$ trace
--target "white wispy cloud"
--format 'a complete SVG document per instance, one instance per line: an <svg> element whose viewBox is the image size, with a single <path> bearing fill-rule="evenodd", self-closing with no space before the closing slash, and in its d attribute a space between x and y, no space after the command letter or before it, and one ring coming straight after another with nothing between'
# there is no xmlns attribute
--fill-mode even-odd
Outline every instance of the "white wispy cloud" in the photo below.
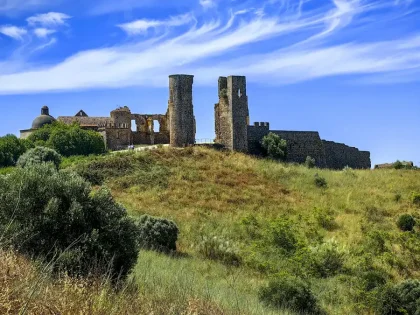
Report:
<svg viewBox="0 0 420 315"><path fill-rule="evenodd" d="M328 6L306 9L304 2L281 0L275 4L280 10L278 14L269 14L271 8L263 7L264 14L254 14L262 8L246 9L242 7L231 11L243 13L195 21L185 31L180 29L171 37L153 34L147 39L142 38L126 44L80 52L55 65L33 67L11 73L0 73L0 94L25 93L106 87L143 86L166 86L168 74L181 72L194 74L196 84L216 84L218 75L240 74L247 75L250 82L263 80L272 84L285 84L325 77L342 75L375 76L381 74L391 74L396 77L398 73L410 73L411 77L420 79L420 33L379 40L376 36L364 37L362 42L354 39L355 28L348 32L352 25L358 24L357 30L365 35L365 29L376 30L374 21L360 19L366 12L375 13L375 19L381 18L380 14L387 6L396 6L393 0L378 2L374 0L333 0ZM140 34L151 28L187 25L186 19L176 17L163 20L139 20L119 26L130 34Z"/></svg>
<svg viewBox="0 0 420 315"><path fill-rule="evenodd" d="M117 25L122 29L129 35L135 35L144 33L148 30L152 28L165 27L172 27L181 26L189 23L193 20L193 16L190 14L185 14L183 15L175 16L170 18L166 20L154 20L142 19L131 22Z"/></svg>
<svg viewBox="0 0 420 315"><path fill-rule="evenodd" d="M33 31L35 35L39 38L46 38L50 35L56 32L56 30L44 28L35 28Z"/></svg>
<svg viewBox="0 0 420 315"><path fill-rule="evenodd" d="M19 27L15 26L7 25L3 25L5 26L0 26L0 33L4 35L12 38L16 40L23 40L23 36L27 34L27 30L24 28Z"/></svg>
<svg viewBox="0 0 420 315"><path fill-rule="evenodd" d="M72 17L68 15L63 13L55 12L48 12L50 13L39 14L32 16L27 19L28 24L31 25L53 26L56 26L65 24L67 19L68 20Z"/></svg>
<svg viewBox="0 0 420 315"><path fill-rule="evenodd" d="M216 4L215 0L199 0L200 5L205 8L208 8L216 6Z"/></svg>

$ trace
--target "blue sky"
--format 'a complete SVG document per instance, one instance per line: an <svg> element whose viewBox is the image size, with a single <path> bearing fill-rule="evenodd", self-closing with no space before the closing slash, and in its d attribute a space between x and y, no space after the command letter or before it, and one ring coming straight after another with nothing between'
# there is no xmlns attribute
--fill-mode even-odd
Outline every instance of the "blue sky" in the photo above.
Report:
<svg viewBox="0 0 420 315"><path fill-rule="evenodd" d="M29 126L44 104L49 105L52 116L73 115L82 108L90 115L106 116L117 106L128 105L135 113L164 113L167 107L169 74L181 73L194 74L194 105L197 122L197 138L214 138L214 105L217 101L217 76L247 75L251 121L269 121L273 129L290 130L318 130L323 138L371 151L373 163L393 161L397 159L411 160L420 165L420 130L420 4L418 0L140 0L105 0L83 1L59 0L0 0L0 100L3 122L0 127L0 134L15 133Z"/></svg>

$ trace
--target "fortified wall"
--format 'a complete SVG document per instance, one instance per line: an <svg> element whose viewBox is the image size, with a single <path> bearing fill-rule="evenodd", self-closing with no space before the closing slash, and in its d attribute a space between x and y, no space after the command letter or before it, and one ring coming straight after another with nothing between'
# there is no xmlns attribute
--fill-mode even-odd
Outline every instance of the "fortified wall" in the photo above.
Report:
<svg viewBox="0 0 420 315"><path fill-rule="evenodd" d="M230 76L232 77L220 77L218 90L219 96L219 101L215 106L215 118L216 142L231 150L244 151L256 155L262 154L261 141L268 133L273 133L278 135L287 142L288 150L287 162L305 163L307 156L314 158L317 166L321 168L342 169L346 166L354 168L371 168L370 152L364 151L360 151L356 148L330 141L322 140L318 132L314 131L296 131L270 130L270 124L267 122L257 122L249 126L249 118L248 99L246 95L246 81L245 77ZM245 139L247 144L242 144ZM243 130L246 125L246 131Z"/></svg>

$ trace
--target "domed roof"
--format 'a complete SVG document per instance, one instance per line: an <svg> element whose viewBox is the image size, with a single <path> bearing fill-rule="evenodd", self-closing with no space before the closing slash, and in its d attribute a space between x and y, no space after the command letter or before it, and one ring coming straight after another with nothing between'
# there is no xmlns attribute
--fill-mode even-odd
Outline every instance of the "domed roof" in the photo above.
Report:
<svg viewBox="0 0 420 315"><path fill-rule="evenodd" d="M47 124L51 124L57 120L53 117L49 115L49 110L47 106L43 106L41 110L41 115L36 118L35 119L32 124L32 129L38 129L42 127Z"/></svg>

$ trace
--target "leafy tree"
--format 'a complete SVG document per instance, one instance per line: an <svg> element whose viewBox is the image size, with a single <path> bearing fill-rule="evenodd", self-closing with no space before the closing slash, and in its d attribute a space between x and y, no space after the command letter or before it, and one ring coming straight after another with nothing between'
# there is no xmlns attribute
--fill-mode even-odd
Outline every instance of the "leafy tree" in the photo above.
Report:
<svg viewBox="0 0 420 315"><path fill-rule="evenodd" d="M0 176L0 234L3 238L2 245L12 246L21 253L30 257L42 258L53 263L57 270L64 270L75 275L85 275L91 272L97 272L102 273L109 272L113 275L126 275L135 263L138 256L137 229L133 221L128 217L125 209L114 201L109 191L105 187L92 194L91 186L77 174L64 170L59 171L50 163L28 165L23 168L17 168L7 176Z"/></svg>
<svg viewBox="0 0 420 315"><path fill-rule="evenodd" d="M286 140L282 139L278 135L273 133L270 133L264 137L261 142L262 147L266 154L268 156L274 159L278 160L285 161L287 157L287 144Z"/></svg>
<svg viewBox="0 0 420 315"><path fill-rule="evenodd" d="M32 133L28 139L36 145L45 146L52 148L65 157L76 155L81 155L100 154L105 152L105 146L103 138L100 134L94 131L86 130L82 129L78 124L67 125L61 122L56 122L50 125L46 125Z"/></svg>
<svg viewBox="0 0 420 315"><path fill-rule="evenodd" d="M0 167L14 166L21 155L27 150L30 145L27 141L19 139L14 135L10 134L0 138Z"/></svg>

